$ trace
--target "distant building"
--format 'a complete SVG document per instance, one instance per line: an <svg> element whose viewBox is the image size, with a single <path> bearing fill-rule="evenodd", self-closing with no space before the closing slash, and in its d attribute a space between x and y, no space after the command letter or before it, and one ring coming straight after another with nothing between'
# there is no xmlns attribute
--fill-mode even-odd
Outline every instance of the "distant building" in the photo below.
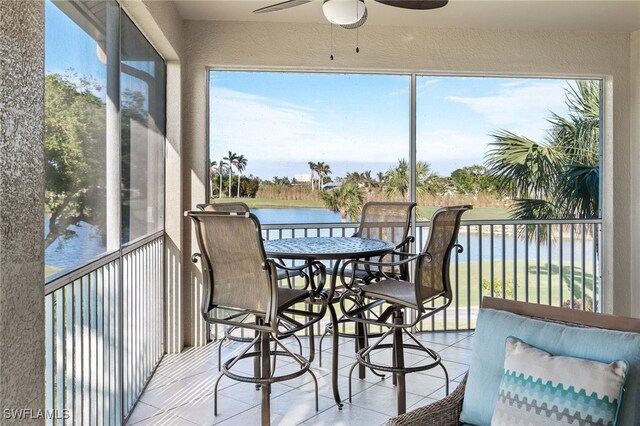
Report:
<svg viewBox="0 0 640 426"><path fill-rule="evenodd" d="M294 178L297 182L311 182L311 175L309 174L297 174L299 175L295 175Z"/></svg>

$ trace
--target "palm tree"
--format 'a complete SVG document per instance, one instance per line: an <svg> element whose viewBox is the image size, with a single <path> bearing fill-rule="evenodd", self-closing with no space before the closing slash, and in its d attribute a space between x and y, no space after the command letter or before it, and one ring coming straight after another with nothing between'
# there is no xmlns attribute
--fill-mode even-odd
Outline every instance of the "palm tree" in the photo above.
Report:
<svg viewBox="0 0 640 426"><path fill-rule="evenodd" d="M351 183L347 183L338 188L328 191L321 192L321 196L327 208L335 212L340 212L342 222L346 222L347 216L353 221L357 219L362 209L364 202L364 195L362 190L357 184Z"/></svg>
<svg viewBox="0 0 640 426"><path fill-rule="evenodd" d="M367 189L370 192L372 188L376 186L376 183L371 174L371 170L368 170L361 174L361 181Z"/></svg>
<svg viewBox="0 0 640 426"><path fill-rule="evenodd" d="M513 217L518 219L555 218L592 218L598 216L599 200L599 119L600 89L598 81L577 81L576 86L570 86L566 91L566 101L569 111L569 117L565 118L553 113L548 121L551 127L544 142L536 142L505 130L499 130L493 134L494 141L486 155L486 165L490 174L498 178L498 186L514 198Z"/></svg>
<svg viewBox="0 0 640 426"><path fill-rule="evenodd" d="M210 160L209 165L209 174L210 184L209 182L210 189L210 193L209 198L212 199L213 197L213 188L214 176L216 172L217 166L217 161L213 160Z"/></svg>
<svg viewBox="0 0 640 426"><path fill-rule="evenodd" d="M219 198L223 197L222 187L223 179L223 174L226 168L226 164L224 160L220 160L218 164L219 185Z"/></svg>
<svg viewBox="0 0 640 426"><path fill-rule="evenodd" d="M246 168L248 161L242 154L237 157L236 162L236 168L238 172L237 198L238 197L240 197L240 182L242 174L242 173Z"/></svg>
<svg viewBox="0 0 640 426"><path fill-rule="evenodd" d="M315 175L317 168L317 163L310 161L308 163L311 173L311 188L313 192L314 190L314 181Z"/></svg>
<svg viewBox="0 0 640 426"><path fill-rule="evenodd" d="M228 165L229 176L228 189L228 197L231 198L232 176L233 171L233 167L235 166L237 159L237 154L232 152L233 151L228 151L228 155L224 158Z"/></svg>
<svg viewBox="0 0 640 426"><path fill-rule="evenodd" d="M406 159L400 159L397 166L388 170L384 177L384 180L386 184L385 191L387 198L398 193L406 200L409 189L410 178L409 173L409 165ZM430 164L420 160L416 165L416 191L419 196L427 192L432 192L431 182L436 175L431 172Z"/></svg>
<svg viewBox="0 0 640 426"><path fill-rule="evenodd" d="M319 179L319 189L322 189L324 182L325 177L326 177L332 173L329 165L323 162L319 162L318 164L317 162L317 172Z"/></svg>

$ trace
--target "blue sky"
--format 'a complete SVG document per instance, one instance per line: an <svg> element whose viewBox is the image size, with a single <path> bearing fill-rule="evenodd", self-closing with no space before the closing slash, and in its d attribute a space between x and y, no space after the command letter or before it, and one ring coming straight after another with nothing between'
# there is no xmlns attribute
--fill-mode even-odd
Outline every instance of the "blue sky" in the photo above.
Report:
<svg viewBox="0 0 640 426"><path fill-rule="evenodd" d="M211 72L210 87L210 151L212 160L219 160L230 150L248 158L247 174L253 174L265 179L309 173L308 161L324 161L332 167L332 177L340 177L351 171L385 172L401 158L408 158L409 124L409 75L248 72L229 72ZM548 125L546 121L550 111L566 114L564 90L569 84L569 80L507 78L422 76L417 81L417 111L418 159L429 162L439 175L448 175L456 168L483 163L487 145L491 142L490 133L498 129L506 129L535 140L541 140ZM80 75L88 75L105 88L106 68L96 54L96 42L48 0L46 6L46 50L45 65L47 72L62 72L72 68ZM67 40L74 40L72 49ZM104 89L99 95L104 98Z"/></svg>
<svg viewBox="0 0 640 426"><path fill-rule="evenodd" d="M63 74L69 70L73 70L80 76L89 76L102 87L102 92L98 95L104 98L106 94L106 65L100 62L96 53L97 49L95 40L88 35L65 14L50 1L45 1L45 67L46 73L59 73Z"/></svg>
<svg viewBox="0 0 640 426"><path fill-rule="evenodd" d="M212 160L219 160L230 150L248 158L249 162L245 173L267 178L308 173L308 161L324 161L331 166L334 177L343 176L349 171L385 171L401 158L408 158L409 122L409 76L394 75L250 72L213 71L210 80L210 151ZM433 170L444 176L457 168L482 163L487 144L491 142L490 134L497 129L506 129L536 140L543 140L550 111L566 115L564 90L570 84L568 80L506 78L421 76L417 80L417 120L418 159L431 163Z"/></svg>

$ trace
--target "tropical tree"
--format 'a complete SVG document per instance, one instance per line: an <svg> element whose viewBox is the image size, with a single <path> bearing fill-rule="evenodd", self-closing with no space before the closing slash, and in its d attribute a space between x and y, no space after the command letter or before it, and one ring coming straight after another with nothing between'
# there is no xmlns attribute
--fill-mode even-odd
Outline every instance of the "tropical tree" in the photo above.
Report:
<svg viewBox="0 0 640 426"><path fill-rule="evenodd" d="M385 189L385 194L390 197L397 193L406 199L409 190L410 176L409 163L404 159L400 159L398 165L388 170L384 178L386 184ZM418 196L428 192L434 192L430 185L430 180L436 176L431 170L430 164L420 160L416 165L416 189Z"/></svg>
<svg viewBox="0 0 640 426"><path fill-rule="evenodd" d="M218 162L214 160L210 160L209 164L210 184L210 198L214 198L214 177L215 179L217 172L218 174Z"/></svg>
<svg viewBox="0 0 640 426"><path fill-rule="evenodd" d="M325 182L325 178L332 173L332 172L329 165L323 162L319 162L318 164L317 162L317 171L319 182L319 189L323 189L322 188Z"/></svg>
<svg viewBox="0 0 640 426"><path fill-rule="evenodd" d="M498 186L514 198L512 216L519 219L554 218L592 218L598 216L600 171L599 166L599 116L600 94L599 83L594 81L577 81L575 86L570 86L566 91L566 102L569 112L566 118L552 112L548 121L552 125L544 141L538 142L505 130L499 130L492 134L494 141L486 155L486 165L490 173L497 178Z"/></svg>
<svg viewBox="0 0 640 426"><path fill-rule="evenodd" d="M104 208L98 208L104 205L106 181L106 172L104 167L105 139L104 102L94 94L102 88L93 80L70 72L63 74L53 73L45 76L45 204L48 215L48 231L45 237L45 248L52 244L58 237L69 238L76 236L74 228L84 222L100 226L105 221Z"/></svg>
<svg viewBox="0 0 640 426"><path fill-rule="evenodd" d="M357 184L351 183L347 183L338 188L335 188L329 191L323 191L321 195L326 207L332 211L340 213L342 222L345 222L348 215L351 221L357 220L357 219L361 212L364 201L364 194L362 189Z"/></svg>
<svg viewBox="0 0 640 426"><path fill-rule="evenodd" d="M227 167L226 163L223 159L219 161L218 165L219 185L219 198L223 198L222 186L223 188L223 174Z"/></svg>
<svg viewBox="0 0 640 426"><path fill-rule="evenodd" d="M367 170L361 174L361 182L369 191L376 186L376 182L374 178L373 178L371 174L371 170Z"/></svg>
<svg viewBox="0 0 640 426"><path fill-rule="evenodd" d="M232 152L233 151L228 151L228 152L227 156L222 159L227 162L229 175L228 190L228 197L231 198L232 177L233 173L233 166L234 168L238 157L237 158L237 154Z"/></svg>
<svg viewBox="0 0 640 426"><path fill-rule="evenodd" d="M236 169L238 172L237 194L237 197L240 197L240 182L242 175L243 171L245 170L248 163L248 162L247 158L243 155L242 154L237 157L236 162Z"/></svg>
<svg viewBox="0 0 640 426"><path fill-rule="evenodd" d="M311 173L311 190L314 191L314 181L317 169L317 167L318 163L310 161L308 163Z"/></svg>
<svg viewBox="0 0 640 426"><path fill-rule="evenodd" d="M495 191L497 184L497 178L489 173L485 166L479 165L473 165L471 166L463 167L455 170L451 173L450 180L457 193L477 195L479 193L487 193Z"/></svg>

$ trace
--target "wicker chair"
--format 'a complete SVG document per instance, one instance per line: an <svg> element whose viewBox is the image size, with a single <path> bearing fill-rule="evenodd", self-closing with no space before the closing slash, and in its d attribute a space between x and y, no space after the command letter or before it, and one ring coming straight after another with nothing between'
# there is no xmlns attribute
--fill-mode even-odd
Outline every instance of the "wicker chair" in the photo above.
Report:
<svg viewBox="0 0 640 426"><path fill-rule="evenodd" d="M599 313L515 301L484 296L481 308L515 314L510 318L514 321L513 332L518 338L518 328L523 329L521 319L525 317L545 322L553 323L554 327L565 327L564 340L575 338L575 334L570 330L594 328L603 332L610 331L629 333L640 333L640 319L623 317ZM467 388L467 378L477 372L474 368L486 369L491 367L480 359L477 364L471 363L470 369L454 392L441 400L390 419L385 425L390 426L419 426L423 425L444 426L459 426L465 395L472 388ZM637 425L639 416L634 412L640 409L639 393L631 391L630 386L638 380L627 375L627 383L619 412L621 416L628 415L623 419L618 417L618 424ZM507 323L502 332L497 331L501 347L503 334L511 333L511 328ZM636 340L628 336L622 338L619 334L616 339L622 345ZM612 359L618 359L615 345L607 347L606 351L611 353ZM475 340L474 349L492 344L492 342ZM497 395L498 389L491 390L486 382L482 382L482 392L493 392ZM484 336L488 333L493 335L497 332L485 323ZM482 326L479 318L477 326L479 331ZM591 357L588 350L582 356ZM501 367L505 359L498 359ZM540 330L544 328L538 324L535 328ZM466 398L474 398L474 395L467 395ZM600 350L593 344L594 351ZM552 340L548 345L555 346ZM541 331L538 339L545 333ZM501 376L502 368L497 372ZM478 332L473 339L478 339ZM581 342L575 342L579 347ZM634 374L631 369L628 374ZM637 400L631 399L634 395Z"/></svg>
<svg viewBox="0 0 640 426"><path fill-rule="evenodd" d="M308 359L291 351L280 341L285 337L312 326L324 316L327 306L326 296L322 290L326 276L324 265L318 261L296 267L307 281L307 289L294 289L278 286L277 269L290 269L271 259L266 258L262 241L259 220L252 214L223 213L207 211L192 211L185 214L193 220L200 252L193 255L193 262L202 261L203 277L203 295L200 313L208 324L220 324L255 331L255 336L240 352L223 363L222 372L214 384L214 414L217 415L217 390L220 379L224 376L243 382L253 383L262 387L262 425L270 425L270 388L272 383L292 379L308 372L314 379L316 394L316 411L318 398L317 379L309 368L314 355L313 339ZM299 365L300 369L288 374L276 375L276 358L282 356L290 358ZM249 358L254 359L254 375L249 376L237 370L238 361ZM276 346L270 349L270 342Z"/></svg>
<svg viewBox="0 0 640 426"><path fill-rule="evenodd" d="M449 276L450 254L455 247L460 252L463 248L456 243L461 217L472 206L455 206L442 208L436 211L431 220L429 237L422 253L415 255L405 255L406 258L398 262L377 262L354 260L345 263L341 277L342 282L347 290L341 297L341 307L346 317L364 325L381 326L388 329L375 342L360 349L356 354L356 361L349 372L349 382L351 390L351 376L355 367L359 365L375 370L393 373L394 384L398 385L397 413L402 415L406 410L406 397L405 374L440 367L444 370L446 391L448 395L448 374L438 353L424 346L409 332L411 328L426 318L446 309L452 301L452 292ZM359 266L373 268L382 272L386 268L394 268L407 265L415 261L415 274L412 282L392 276L363 286L353 271ZM404 364L404 348L426 353L428 362L410 366ZM370 356L374 351L391 349L391 365L372 362ZM415 311L414 320L405 320L404 312L407 308ZM403 332L410 338L411 343L403 343ZM384 308L377 316L372 313L380 307ZM385 343L388 336L392 336L392 343ZM356 304L344 302L355 298ZM352 271L350 274L344 272L350 267Z"/></svg>
<svg viewBox="0 0 640 426"><path fill-rule="evenodd" d="M360 224L357 231L352 237L356 237L388 241L394 243L394 250L400 252L408 252L409 244L415 240L409 235L412 213L417 204L413 202L368 202L363 206ZM368 283L385 276L392 275L405 280L408 276L408 267L405 263L395 267L383 271L370 267L361 267L355 266L355 277L364 283ZM362 346L362 327L357 327L356 333L340 333L341 336L356 338L356 353ZM327 334L332 333L332 324L328 323L319 343L320 365L322 360L322 343ZM392 254L376 260L393 262L400 259L397 254ZM339 303L341 293L337 291L331 303ZM339 325L348 321L344 316L339 319ZM326 274L332 274L341 272L328 269ZM348 269L347 274L352 274Z"/></svg>

